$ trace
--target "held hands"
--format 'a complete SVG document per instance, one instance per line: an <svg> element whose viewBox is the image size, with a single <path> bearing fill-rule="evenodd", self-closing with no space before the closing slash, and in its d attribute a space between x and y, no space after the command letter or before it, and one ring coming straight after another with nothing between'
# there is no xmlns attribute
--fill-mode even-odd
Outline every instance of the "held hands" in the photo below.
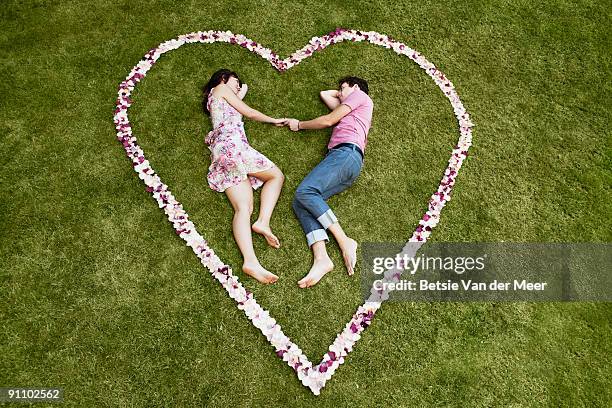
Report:
<svg viewBox="0 0 612 408"><path fill-rule="evenodd" d="M284 127L286 124L287 118L282 118L278 119L272 119L274 120L270 123L278 127Z"/></svg>
<svg viewBox="0 0 612 408"><path fill-rule="evenodd" d="M289 127L291 131L298 131L300 130L299 125L299 121L296 119L290 118L286 120L285 125Z"/></svg>
<svg viewBox="0 0 612 408"><path fill-rule="evenodd" d="M300 130L299 126L299 122L297 119L289 118L283 118L279 119L274 119L271 123L278 127L288 126L292 131L298 131Z"/></svg>

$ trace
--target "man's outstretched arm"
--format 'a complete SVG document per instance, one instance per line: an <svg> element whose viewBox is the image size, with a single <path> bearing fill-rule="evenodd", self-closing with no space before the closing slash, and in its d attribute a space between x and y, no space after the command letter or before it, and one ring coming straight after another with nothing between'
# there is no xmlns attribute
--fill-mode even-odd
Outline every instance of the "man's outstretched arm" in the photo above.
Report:
<svg viewBox="0 0 612 408"><path fill-rule="evenodd" d="M287 123L292 131L305 130L310 129L314 130L327 128L335 125L345 116L351 112L351 109L348 105L340 104L333 111L326 115L320 116L314 119L307 121L299 121L295 119L289 119Z"/></svg>

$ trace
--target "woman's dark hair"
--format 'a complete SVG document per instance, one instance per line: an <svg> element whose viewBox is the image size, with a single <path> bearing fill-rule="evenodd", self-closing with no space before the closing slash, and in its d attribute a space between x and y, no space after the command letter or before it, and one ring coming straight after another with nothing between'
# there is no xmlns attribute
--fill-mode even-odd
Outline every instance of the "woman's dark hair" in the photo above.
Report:
<svg viewBox="0 0 612 408"><path fill-rule="evenodd" d="M368 84L366 80L357 77L351 76L350 76L340 79L338 84L340 88L341 87L343 83L347 83L350 87L354 86L355 84L358 85L361 90L367 94L368 94L369 90L368 88Z"/></svg>
<svg viewBox="0 0 612 408"><path fill-rule="evenodd" d="M210 115L207 104L209 95L211 90L222 82L225 83L232 77L237 78L241 87L242 84L240 79L236 73L227 69L220 69L213 74L208 82L202 89L203 93L203 97L202 106L203 110L206 115Z"/></svg>

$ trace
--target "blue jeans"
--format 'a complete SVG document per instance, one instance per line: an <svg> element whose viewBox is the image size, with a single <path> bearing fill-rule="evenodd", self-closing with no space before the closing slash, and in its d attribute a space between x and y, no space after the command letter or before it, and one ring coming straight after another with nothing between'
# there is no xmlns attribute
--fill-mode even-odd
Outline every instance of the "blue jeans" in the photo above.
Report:
<svg viewBox="0 0 612 408"><path fill-rule="evenodd" d="M363 159L356 145L343 145L343 146L329 150L325 157L304 179L297 188L292 205L295 213L300 222L308 243L309 247L317 241L330 241L325 230L338 220L326 202L329 197L339 193L351 186L360 173L363 165Z"/></svg>

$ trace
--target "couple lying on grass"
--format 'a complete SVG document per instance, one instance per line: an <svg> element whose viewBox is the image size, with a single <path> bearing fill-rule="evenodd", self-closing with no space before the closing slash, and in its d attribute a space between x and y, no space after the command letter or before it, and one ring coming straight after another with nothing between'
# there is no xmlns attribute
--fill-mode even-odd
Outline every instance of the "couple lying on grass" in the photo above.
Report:
<svg viewBox="0 0 612 408"><path fill-rule="evenodd" d="M306 239L315 256L310 272L297 283L302 288L313 286L328 272L333 269L333 264L326 251L326 243L329 239L326 230L330 231L338 242L349 276L354 273L357 255L357 242L346 235L326 201L331 196L339 193L351 186L360 173L363 163L363 155L372 118L373 103L368 94L368 86L365 80L355 77L347 77L340 80L338 90L321 91L320 97L332 112L305 122L287 118L278 119L270 117L248 106L243 100L248 88L234 72L223 69L214 73L203 89L203 111L211 117L213 129L206 137L205 141L211 151L211 163L207 177L209 185L213 190L226 193L234 209L233 233L244 260L242 268L245 273L264 283L274 283L279 277L264 268L258 261L253 248L251 231L263 235L271 247L280 248L280 242L270 229L270 220L284 181L284 175L274 163L250 146L246 137L242 117L279 126L287 126L293 131L334 127L325 157L305 178L297 188L292 206L306 235ZM253 190L262 187L259 217L254 224L250 224L253 207Z"/></svg>

